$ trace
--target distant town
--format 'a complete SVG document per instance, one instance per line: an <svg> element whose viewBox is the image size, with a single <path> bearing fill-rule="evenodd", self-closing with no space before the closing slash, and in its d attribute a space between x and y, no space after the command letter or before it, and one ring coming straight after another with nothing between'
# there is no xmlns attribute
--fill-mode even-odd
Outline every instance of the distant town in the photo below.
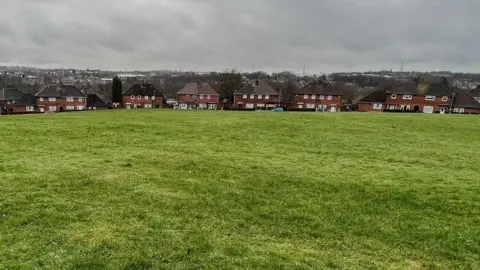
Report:
<svg viewBox="0 0 480 270"><path fill-rule="evenodd" d="M241 109L250 110L282 108L294 110L317 111L406 111L432 113L480 113L480 74L470 73L456 73L447 71L425 72L397 71L379 71L321 74L299 74L287 71L278 73L253 72L241 73L231 70L220 72L158 71L139 71L123 72L117 71L66 69L45 69L29 67L0 66L0 103L2 107L2 114L57 111L65 111L120 107L129 109L138 108L167 107L183 109ZM123 98L115 98L114 78L121 82L120 88ZM58 101L64 99L64 104Z"/></svg>

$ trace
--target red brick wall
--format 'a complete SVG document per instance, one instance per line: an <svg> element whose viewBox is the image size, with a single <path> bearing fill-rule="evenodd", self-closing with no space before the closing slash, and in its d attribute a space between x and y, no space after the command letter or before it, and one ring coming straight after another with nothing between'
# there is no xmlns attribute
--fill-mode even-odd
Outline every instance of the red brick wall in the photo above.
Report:
<svg viewBox="0 0 480 270"><path fill-rule="evenodd" d="M382 109L378 110L373 108L373 103L359 103L361 104L357 104L357 111L362 112L367 112L371 111L378 112L382 112L385 107L385 106L382 102Z"/></svg>
<svg viewBox="0 0 480 270"><path fill-rule="evenodd" d="M253 99L250 99L250 95L247 95L247 98L245 99L243 94L239 94L234 96L234 103L237 107L241 108L245 108L247 103L250 104L254 104L255 107L257 103L258 104L268 104L277 103L279 99L279 95L271 95L270 94L269 99L265 99L265 95L262 95L262 99L258 99L258 95L255 95ZM239 102L244 104L238 104Z"/></svg>
<svg viewBox="0 0 480 270"><path fill-rule="evenodd" d="M399 110L402 104L403 105L410 105L410 110L414 110L415 106L419 106L419 111L423 111L424 106L432 106L434 107L434 111L439 111L439 105L449 106L451 101L451 99L449 96L447 101L442 101L442 97L436 97L434 101L425 100L425 96L414 96L413 95L412 100L405 100L403 99L403 95L396 95L396 99L392 99L390 94L389 96L388 94L386 102L387 109L389 109L390 105L396 105L396 109Z"/></svg>
<svg viewBox="0 0 480 270"><path fill-rule="evenodd" d="M76 111L78 106L83 106L85 111L87 109L86 107L87 99L85 96L82 101L79 101L79 98L75 97L73 102L68 102L67 103L66 98L56 98L56 101L49 101L48 98L43 98L43 101L40 101L41 98L37 97L37 111L40 111L39 107L43 106L45 108L45 112L48 112L50 106L56 106L56 111L59 112L62 106L64 110L67 110L67 106L74 106Z"/></svg>
<svg viewBox="0 0 480 270"><path fill-rule="evenodd" d="M161 96L155 96L155 102L154 99L153 101L151 96L148 96L148 99L145 99L145 96L141 96L140 100L137 95L133 100L130 95L126 96L123 96L123 105L129 104L134 105L134 104L141 105L142 107L147 104L148 105L152 105L152 108L155 104L155 107L162 107L163 105L163 97Z"/></svg>
<svg viewBox="0 0 480 270"><path fill-rule="evenodd" d="M320 105L326 105L330 107L330 106L334 105L339 108L341 107L342 103L341 96L332 96L332 100L328 100L328 95L325 95L323 100L320 99L320 95L316 95L316 96L315 100L310 98L313 95L308 95L308 99L304 99L304 95L296 95L295 98L295 107L298 108L299 103L303 103L303 108L306 108L307 103L308 104L315 104L315 107L318 107Z"/></svg>
<svg viewBox="0 0 480 270"><path fill-rule="evenodd" d="M220 99L219 95L210 95L210 99L206 98L209 96L207 95L203 95L203 99L200 99L200 95L197 95L196 97L185 95L177 95L177 98L179 103L198 104L214 103L218 104L220 100Z"/></svg>
<svg viewBox="0 0 480 270"><path fill-rule="evenodd" d="M480 114L480 109L469 108L465 108L464 111L465 114L473 113L474 114ZM453 109L452 110L453 112Z"/></svg>

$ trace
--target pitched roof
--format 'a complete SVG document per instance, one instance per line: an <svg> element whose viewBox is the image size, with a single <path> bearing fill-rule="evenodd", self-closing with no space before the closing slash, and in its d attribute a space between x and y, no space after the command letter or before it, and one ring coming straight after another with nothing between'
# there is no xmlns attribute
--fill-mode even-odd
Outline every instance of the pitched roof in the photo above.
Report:
<svg viewBox="0 0 480 270"><path fill-rule="evenodd" d="M87 107L108 107L108 105L96 94L90 94L90 92L87 96Z"/></svg>
<svg viewBox="0 0 480 270"><path fill-rule="evenodd" d="M267 82L258 80L251 80L249 83L245 84L239 89L234 93L237 94L245 94L264 95L278 95L278 94Z"/></svg>
<svg viewBox="0 0 480 270"><path fill-rule="evenodd" d="M386 101L386 91L384 88L380 88L371 92L359 100L358 101L357 103L372 103L377 102L382 103Z"/></svg>
<svg viewBox="0 0 480 270"><path fill-rule="evenodd" d="M35 95L38 97L83 97L85 96L76 86L72 85L49 85L47 86L46 86L42 89Z"/></svg>
<svg viewBox="0 0 480 270"><path fill-rule="evenodd" d="M0 90L0 100L20 100L25 94L15 88L5 88Z"/></svg>
<svg viewBox="0 0 480 270"><path fill-rule="evenodd" d="M190 83L188 84L180 90L177 94L184 95L220 95L207 83L198 82L196 83Z"/></svg>
<svg viewBox="0 0 480 270"><path fill-rule="evenodd" d="M423 95L428 96L426 95L437 96L452 96L453 90L448 87L440 83L421 84L423 83L418 84L414 82L409 82L405 83L398 83L393 85L390 92L394 94L405 95Z"/></svg>
<svg viewBox="0 0 480 270"><path fill-rule="evenodd" d="M310 83L305 86L298 91L297 94L302 95L312 94L317 95L327 95L342 96L342 95L338 88L328 83L327 83L313 82L315 83Z"/></svg>
<svg viewBox="0 0 480 270"><path fill-rule="evenodd" d="M123 92L123 95L131 95L150 96L159 96L163 94L153 86L153 84L140 83L136 83L136 84L131 85L128 89Z"/></svg>
<svg viewBox="0 0 480 270"><path fill-rule="evenodd" d="M28 94L24 94L24 96L16 103L17 105L26 106L36 106L36 98L34 94L26 93Z"/></svg>
<svg viewBox="0 0 480 270"><path fill-rule="evenodd" d="M479 108L480 110L480 103L475 100L471 95L464 93L459 93L455 95L453 103L453 107L456 108Z"/></svg>

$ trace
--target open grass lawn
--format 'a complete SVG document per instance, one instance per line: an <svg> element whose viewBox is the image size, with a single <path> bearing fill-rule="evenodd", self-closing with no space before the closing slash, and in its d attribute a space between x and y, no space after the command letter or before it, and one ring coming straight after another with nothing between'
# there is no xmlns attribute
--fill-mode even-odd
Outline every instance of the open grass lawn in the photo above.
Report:
<svg viewBox="0 0 480 270"><path fill-rule="evenodd" d="M269 269L445 269L449 268L480 269L480 116L341 113L337 114L204 111L134 110L0 117L0 268L155 269Z"/></svg>

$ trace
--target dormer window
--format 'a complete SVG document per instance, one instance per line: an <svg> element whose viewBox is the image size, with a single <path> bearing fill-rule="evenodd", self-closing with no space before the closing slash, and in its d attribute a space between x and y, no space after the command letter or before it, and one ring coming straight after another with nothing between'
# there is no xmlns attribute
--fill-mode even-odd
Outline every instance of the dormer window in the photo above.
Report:
<svg viewBox="0 0 480 270"><path fill-rule="evenodd" d="M448 101L448 96L443 96L442 99L443 103L444 102Z"/></svg>

